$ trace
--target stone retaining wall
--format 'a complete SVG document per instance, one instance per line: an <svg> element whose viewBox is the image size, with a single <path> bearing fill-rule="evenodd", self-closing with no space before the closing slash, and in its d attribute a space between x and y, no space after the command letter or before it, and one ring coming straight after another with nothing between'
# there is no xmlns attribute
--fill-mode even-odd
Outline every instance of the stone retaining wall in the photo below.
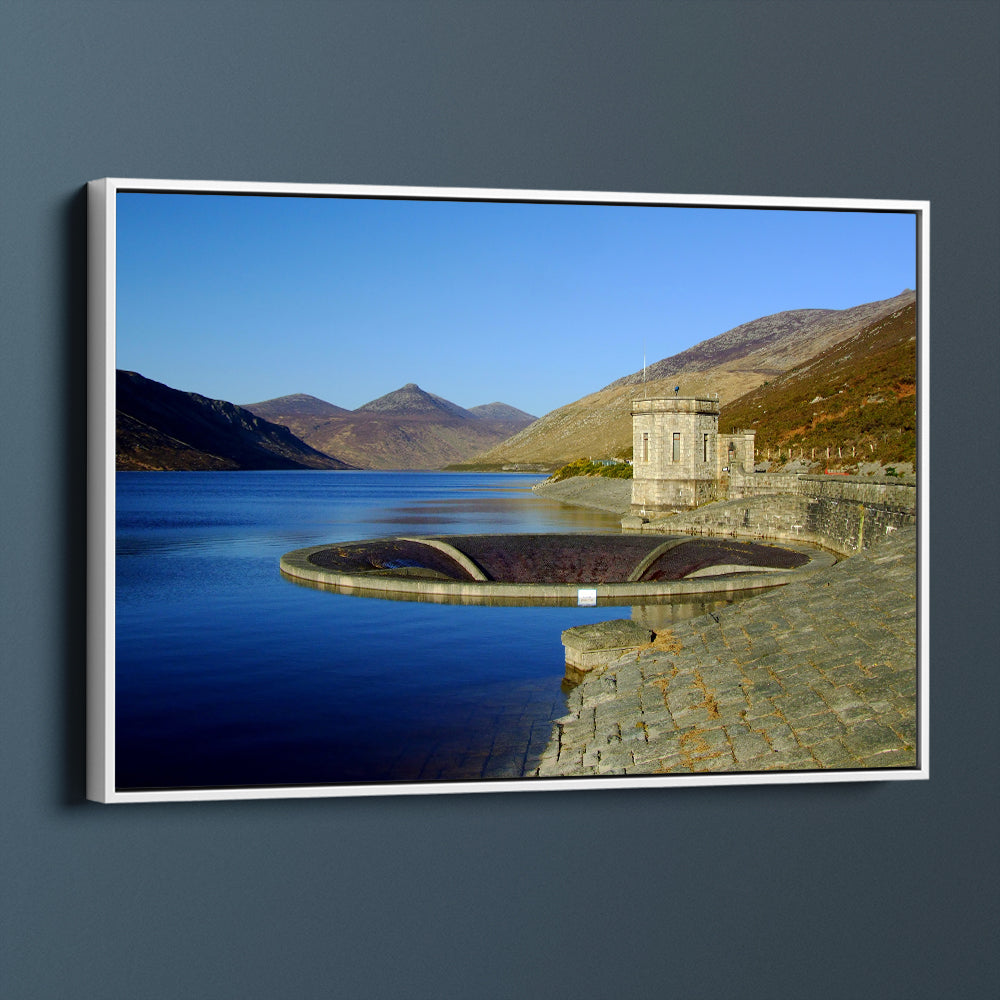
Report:
<svg viewBox="0 0 1000 1000"><path fill-rule="evenodd" d="M827 540L825 544L844 552L855 552L871 549L895 530L916 523L915 512L844 499L821 496L808 498L809 508L806 527L810 533Z"/></svg>
<svg viewBox="0 0 1000 1000"><path fill-rule="evenodd" d="M652 521L642 529L658 532L715 535L772 540L797 540L817 543L842 555L871 549L896 530L916 523L916 489L914 485L841 479L831 480L823 477L773 476L763 474L753 478L753 492L695 510Z"/></svg>
<svg viewBox="0 0 1000 1000"><path fill-rule="evenodd" d="M897 483L825 476L798 476L797 491L805 495L862 502L867 505L903 511L916 511L916 485L912 483Z"/></svg>
<svg viewBox="0 0 1000 1000"><path fill-rule="evenodd" d="M761 473L749 475L742 475L738 473L732 473L729 480L727 496L731 499L763 495L769 495L787 493L794 493L798 491L799 476L792 474L768 473Z"/></svg>

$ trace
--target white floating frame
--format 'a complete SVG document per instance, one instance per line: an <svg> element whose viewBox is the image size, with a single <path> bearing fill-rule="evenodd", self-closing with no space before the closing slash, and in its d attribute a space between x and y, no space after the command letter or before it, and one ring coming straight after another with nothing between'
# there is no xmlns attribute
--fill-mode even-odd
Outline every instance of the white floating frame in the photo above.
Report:
<svg viewBox="0 0 1000 1000"><path fill-rule="evenodd" d="M89 232L88 237L88 429L87 798L101 803L152 802L427 794L640 788L644 789L927 779L929 775L929 342L930 288L929 256L930 206L928 201L493 189L104 178L88 183ZM482 201L573 204L782 209L912 213L915 219L917 260L918 554L917 609L917 766L911 768L737 773L694 773L685 775L559 778L272 787L198 788L122 791L115 785L115 502L116 200L119 193L136 191L186 194Z"/></svg>

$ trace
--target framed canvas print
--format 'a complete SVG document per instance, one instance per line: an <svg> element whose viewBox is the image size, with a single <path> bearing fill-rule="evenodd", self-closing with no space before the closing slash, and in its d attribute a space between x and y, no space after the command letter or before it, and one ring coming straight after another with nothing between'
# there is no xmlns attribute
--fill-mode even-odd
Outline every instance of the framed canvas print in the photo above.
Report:
<svg viewBox="0 0 1000 1000"><path fill-rule="evenodd" d="M89 429L88 798L108 802L914 779L928 777L928 202L105 179L89 183Z"/></svg>

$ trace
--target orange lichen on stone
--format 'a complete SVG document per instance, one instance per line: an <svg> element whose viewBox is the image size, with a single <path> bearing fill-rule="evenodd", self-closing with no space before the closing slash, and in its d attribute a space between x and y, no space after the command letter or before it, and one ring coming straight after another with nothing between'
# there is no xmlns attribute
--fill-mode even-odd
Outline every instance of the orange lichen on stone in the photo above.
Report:
<svg viewBox="0 0 1000 1000"><path fill-rule="evenodd" d="M671 630L666 630L660 633L656 633L649 647L668 652L678 653L682 651L683 647L680 641L676 638Z"/></svg>

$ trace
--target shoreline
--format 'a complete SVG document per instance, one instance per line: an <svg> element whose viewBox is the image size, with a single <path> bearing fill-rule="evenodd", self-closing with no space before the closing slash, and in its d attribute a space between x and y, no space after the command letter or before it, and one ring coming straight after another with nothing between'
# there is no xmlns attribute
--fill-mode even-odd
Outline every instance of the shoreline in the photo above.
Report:
<svg viewBox="0 0 1000 1000"><path fill-rule="evenodd" d="M571 506L600 510L608 513L624 516L628 513L631 505L632 480L618 479L590 476L577 476L557 482L544 481L533 486L532 490L536 495Z"/></svg>

